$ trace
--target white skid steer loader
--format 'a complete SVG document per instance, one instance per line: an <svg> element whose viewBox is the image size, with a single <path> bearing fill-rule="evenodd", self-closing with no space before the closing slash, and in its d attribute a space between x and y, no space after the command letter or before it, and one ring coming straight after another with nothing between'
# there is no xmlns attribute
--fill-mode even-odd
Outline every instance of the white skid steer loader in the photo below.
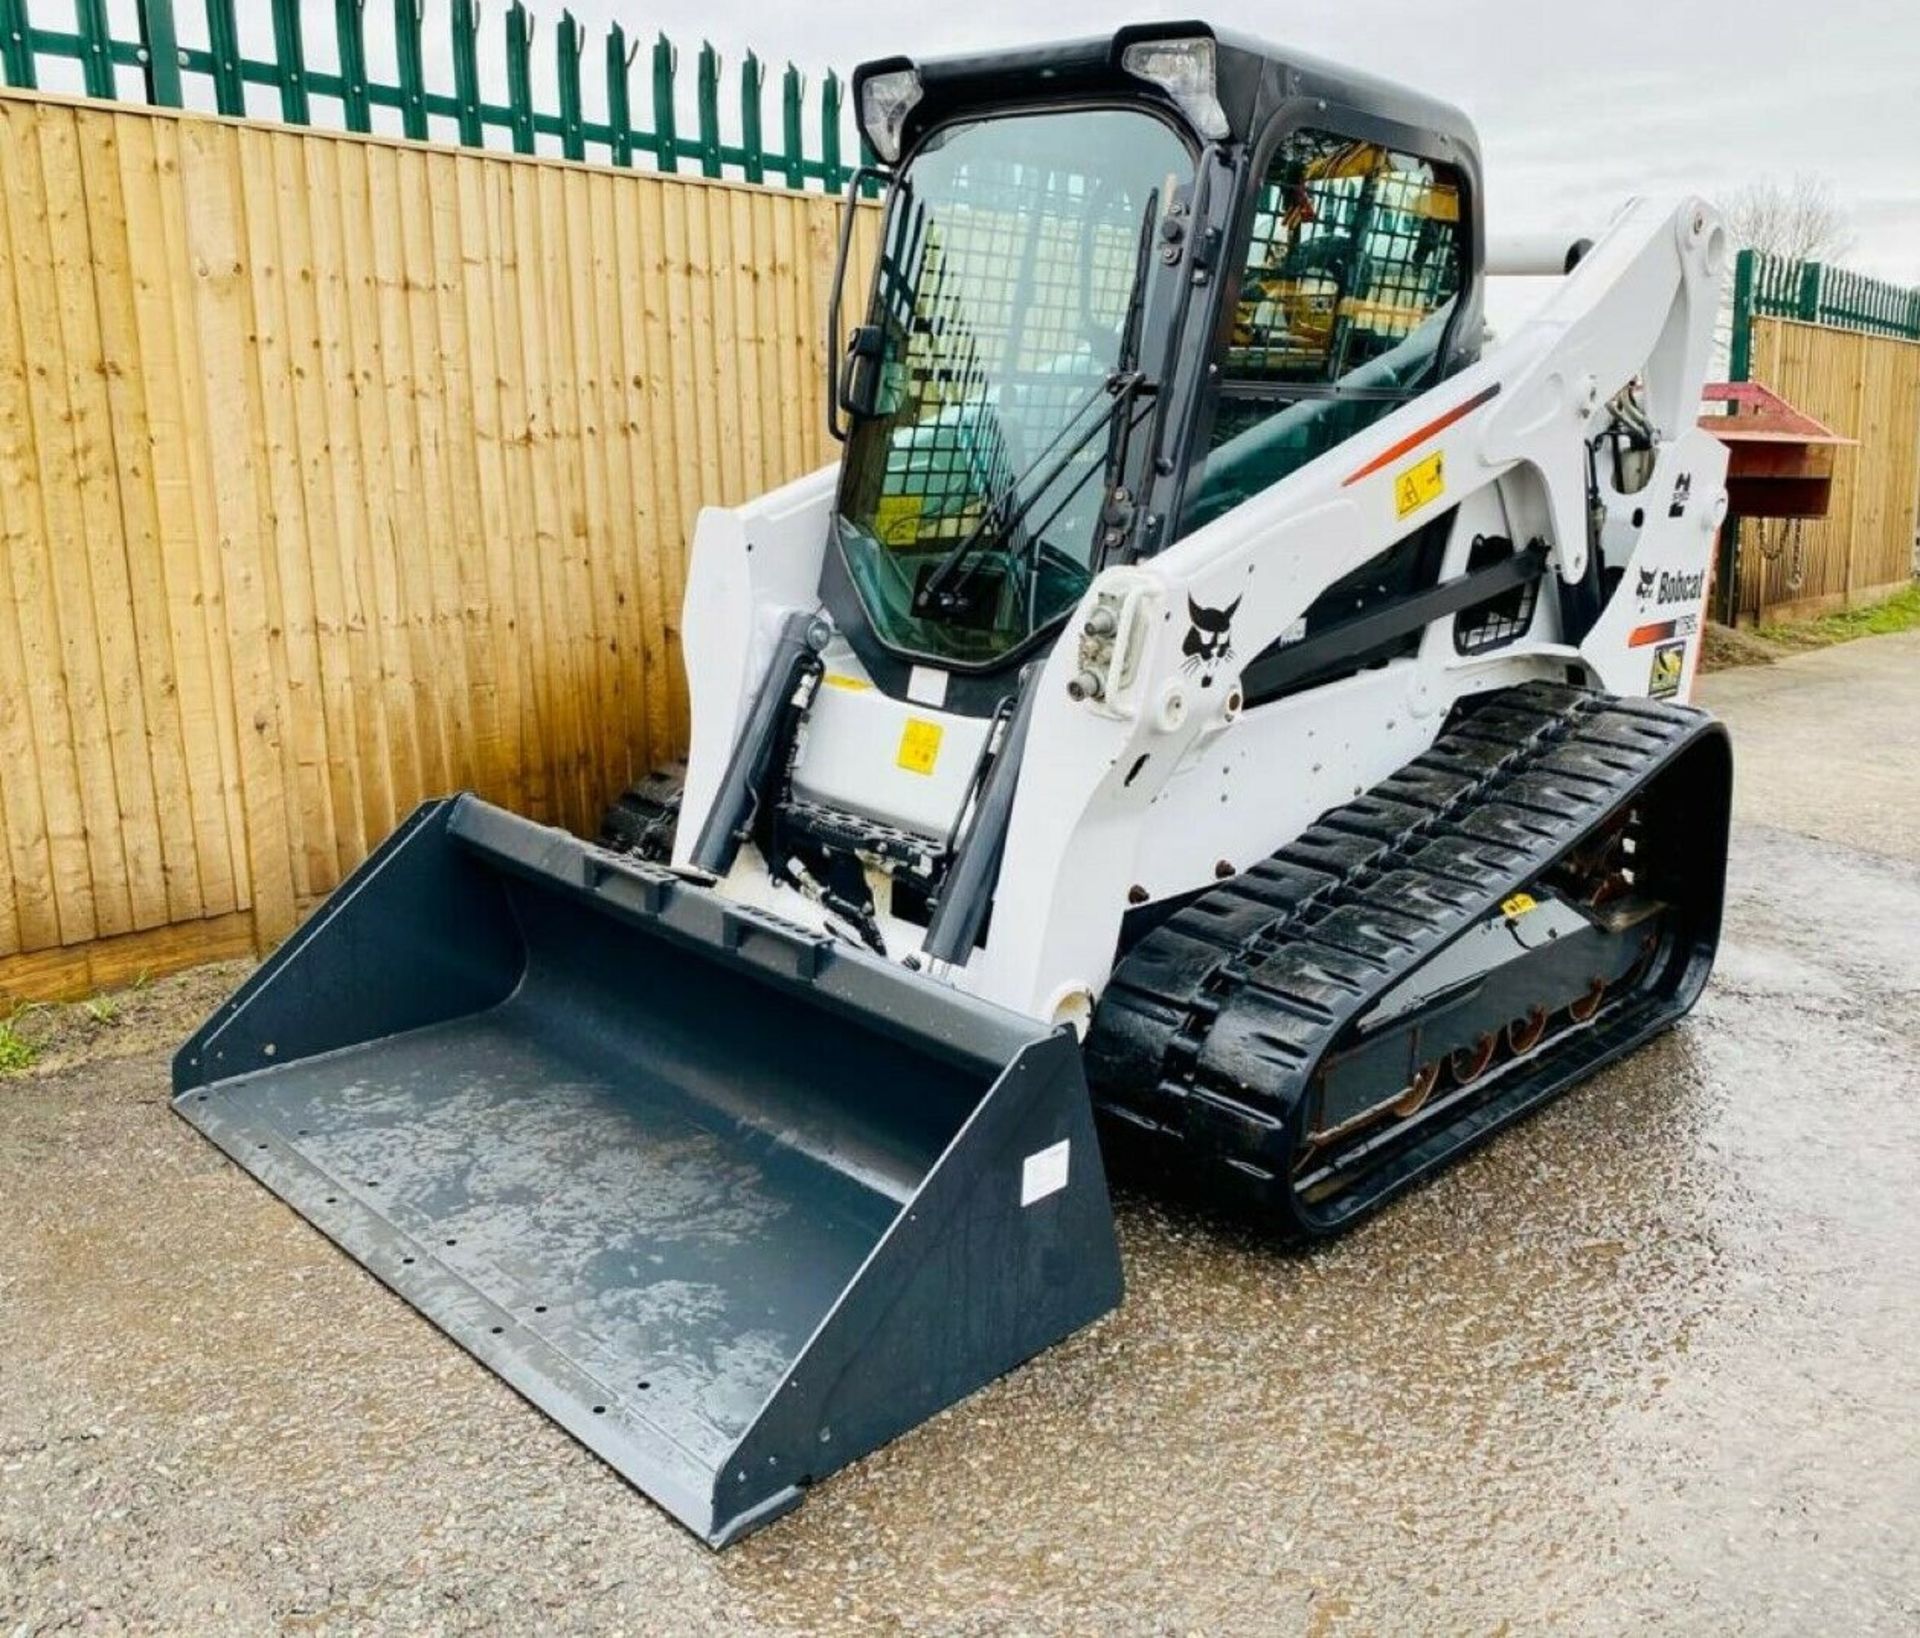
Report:
<svg viewBox="0 0 1920 1638"><path fill-rule="evenodd" d="M364 1264L710 1543L723 1544L791 1507L812 1483L1107 1311L1122 1291L1102 1154L1297 1239L1333 1233L1686 1013L1705 983L1718 937L1731 776L1725 733L1689 707L1711 543L1725 509L1723 451L1695 425L1727 240L1708 206L1632 204L1568 263L1539 316L1485 350L1483 197L1474 131L1443 103L1194 23L1045 48L860 69L853 87L875 163L848 190L885 187L872 293L827 389L841 463L698 525L684 611L692 753L618 801L594 846L461 795L418 811L179 1053L179 1110Z"/></svg>

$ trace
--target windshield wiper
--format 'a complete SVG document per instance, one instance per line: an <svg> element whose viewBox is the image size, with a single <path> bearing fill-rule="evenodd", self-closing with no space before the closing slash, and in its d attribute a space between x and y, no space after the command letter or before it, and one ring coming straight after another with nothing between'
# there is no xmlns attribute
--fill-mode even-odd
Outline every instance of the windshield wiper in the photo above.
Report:
<svg viewBox="0 0 1920 1638"><path fill-rule="evenodd" d="M1078 402L1049 442L985 507L980 519L923 580L914 597L914 611L924 615L937 598L944 610L955 607L969 576L960 572L987 539L1002 508L1022 495L1031 476L1050 458L1087 410L1108 393L1109 403L1056 459L1045 479L1025 495L993 537L996 544L1006 541L1070 465L1102 431L1108 429L1139 393L1152 390L1137 366L1138 343L1159 198L1158 191L1148 194L1137 239L1133 286L1119 341L1117 368ZM1065 500L1048 517L1049 526L1064 508ZM1067 501L1084 485L1085 477L1068 492Z"/></svg>
<svg viewBox="0 0 1920 1638"><path fill-rule="evenodd" d="M1114 373L1091 389L1044 448L991 501L974 527L959 541L923 580L914 598L916 611L923 614L938 598L943 608L950 607L966 580L954 578L984 544L1003 542L1019 528L1025 517L1094 438L1108 426L1121 406L1129 401L1142 384L1137 372ZM1102 395L1112 395L1108 403L1062 451L1061 442ZM1029 479L1050 457L1054 460L1043 481L1028 490ZM1018 503L996 530L996 521L1003 506L1017 499ZM954 580L949 596L940 596Z"/></svg>

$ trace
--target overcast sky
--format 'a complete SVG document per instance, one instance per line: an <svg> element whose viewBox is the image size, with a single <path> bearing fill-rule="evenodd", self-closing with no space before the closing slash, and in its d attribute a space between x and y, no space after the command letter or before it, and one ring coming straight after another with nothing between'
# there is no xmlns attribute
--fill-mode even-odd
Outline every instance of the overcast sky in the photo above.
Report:
<svg viewBox="0 0 1920 1638"><path fill-rule="evenodd" d="M1828 176L1854 217L1859 240L1852 264L1904 284L1920 283L1920 0L1618 0L1574 6L1562 0L1288 0L1218 0L1205 7L1140 0L1119 8L1093 0L986 0L906 5L875 0L812 0L783 7L732 0L573 0L576 17L595 26L618 17L631 32L663 29L690 52L704 34L733 62L748 47L816 71L898 51L927 54L1107 31L1126 20L1193 15L1418 86L1462 105L1479 127L1485 159L1489 215L1495 231L1594 227L1622 196L1638 192L1727 191L1746 180L1808 169Z"/></svg>
<svg viewBox="0 0 1920 1638"><path fill-rule="evenodd" d="M1859 237L1848 264L1903 284L1920 284L1920 0L1617 0L1573 6L1562 0L1257 0L1217 0L1203 11L1213 22L1419 86L1465 107L1481 131L1492 231L1594 230L1625 195L1695 190L1717 197L1748 181L1810 171L1829 178ZM1123 21L1195 15L1194 5L1133 0L1122 10L1093 0L964 0L946 5L885 0L812 0L784 6L746 0L571 0L588 33L586 92L590 115L601 107L599 37L613 19L642 41L663 29L683 48L682 84L691 84L693 52L708 37L724 55L723 109L730 128L738 100L730 70L751 46L776 69L790 58L816 87L822 71L897 52L931 54L1109 31ZM554 107L552 49L562 0L527 0L536 15L535 80L540 107ZM502 100L505 0L482 0L482 68L488 94ZM452 89L445 26L450 0L425 0L429 74L436 88ZM391 6L366 3L372 71L392 80ZM238 0L244 50L273 55L268 0ZM307 0L310 63L332 67L332 3ZM35 23L69 27L74 0L28 0ZM134 0L108 0L116 31L133 38ZM196 0L176 0L184 35L203 38ZM635 66L636 105L644 107L644 59ZM769 91L767 133L777 138L777 105ZM255 88L262 114L273 112L271 93Z"/></svg>

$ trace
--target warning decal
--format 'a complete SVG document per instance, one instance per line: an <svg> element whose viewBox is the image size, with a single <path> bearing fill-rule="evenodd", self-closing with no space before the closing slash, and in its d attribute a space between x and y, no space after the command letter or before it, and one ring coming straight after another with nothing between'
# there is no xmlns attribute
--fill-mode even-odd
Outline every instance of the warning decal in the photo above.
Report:
<svg viewBox="0 0 1920 1638"><path fill-rule="evenodd" d="M1439 498L1444 492L1444 452L1437 452L1399 473L1394 480L1397 516L1403 517Z"/></svg>
<svg viewBox="0 0 1920 1638"><path fill-rule="evenodd" d="M931 775L936 765L943 734L940 724L922 719L909 718L904 727L897 755L897 765L910 772L922 775Z"/></svg>

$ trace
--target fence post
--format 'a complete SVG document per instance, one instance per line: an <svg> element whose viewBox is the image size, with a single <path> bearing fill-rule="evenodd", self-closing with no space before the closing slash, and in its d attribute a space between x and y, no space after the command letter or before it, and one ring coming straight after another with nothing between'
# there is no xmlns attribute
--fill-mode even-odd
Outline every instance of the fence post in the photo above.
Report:
<svg viewBox="0 0 1920 1638"><path fill-rule="evenodd" d="M629 48L622 27L617 22L610 25L606 40L607 115L611 136L611 155L614 165L632 167L634 152L629 81L629 69L637 47Z"/></svg>
<svg viewBox="0 0 1920 1638"><path fill-rule="evenodd" d="M742 64L740 90L742 147L744 151L743 170L746 180L753 183L763 182L765 176L762 111L763 70L756 54L749 50Z"/></svg>
<svg viewBox="0 0 1920 1638"><path fill-rule="evenodd" d="M310 114L299 0L273 0L273 17L276 48L276 63L283 117L287 123L305 125L310 124Z"/></svg>
<svg viewBox="0 0 1920 1638"><path fill-rule="evenodd" d="M115 81L111 56L110 33L105 0L75 0L76 24L81 43L80 48L84 87L89 96L111 100L115 95Z"/></svg>
<svg viewBox="0 0 1920 1638"><path fill-rule="evenodd" d="M451 11L452 51L458 128L461 144L473 147L484 147L485 137L480 105L479 76L477 53L479 18L477 0L453 0Z"/></svg>
<svg viewBox="0 0 1920 1638"><path fill-rule="evenodd" d="M35 89L37 84L34 59L29 33L30 27L25 0L0 0L0 59L4 64L8 84L21 89Z"/></svg>
<svg viewBox="0 0 1920 1638"><path fill-rule="evenodd" d="M180 73L180 54L171 0L139 0L139 23L144 72L149 101L158 106L180 107L184 99Z"/></svg>
<svg viewBox="0 0 1920 1638"><path fill-rule="evenodd" d="M422 0L394 0L394 26L397 67L401 91L403 132L411 140L424 140L429 132L424 101L425 85L422 43Z"/></svg>
<svg viewBox="0 0 1920 1638"><path fill-rule="evenodd" d="M507 71L513 145L516 152L529 155L535 151L530 60L533 19L520 0L514 0L506 16Z"/></svg>
<svg viewBox="0 0 1920 1638"><path fill-rule="evenodd" d="M245 115L244 83L241 76L238 34L232 0L206 0L206 13L217 111L222 115L238 117Z"/></svg>
<svg viewBox="0 0 1920 1638"><path fill-rule="evenodd" d="M719 60L711 42L703 41L697 65L696 97L702 173L709 178L718 178L722 173L722 162L718 102Z"/></svg>
<svg viewBox="0 0 1920 1638"><path fill-rule="evenodd" d="M1729 375L1732 382L1747 382L1750 378L1755 262L1755 251L1743 248L1736 257L1730 342Z"/></svg>
<svg viewBox="0 0 1920 1638"><path fill-rule="evenodd" d="M677 65L677 51L664 33L658 35L652 51L653 115L657 169L670 173L678 171L678 149L674 83Z"/></svg>
<svg viewBox="0 0 1920 1638"><path fill-rule="evenodd" d="M371 108L369 99L364 31L363 0L336 0L335 12L338 55L346 121L350 131L366 135L371 129Z"/></svg>

